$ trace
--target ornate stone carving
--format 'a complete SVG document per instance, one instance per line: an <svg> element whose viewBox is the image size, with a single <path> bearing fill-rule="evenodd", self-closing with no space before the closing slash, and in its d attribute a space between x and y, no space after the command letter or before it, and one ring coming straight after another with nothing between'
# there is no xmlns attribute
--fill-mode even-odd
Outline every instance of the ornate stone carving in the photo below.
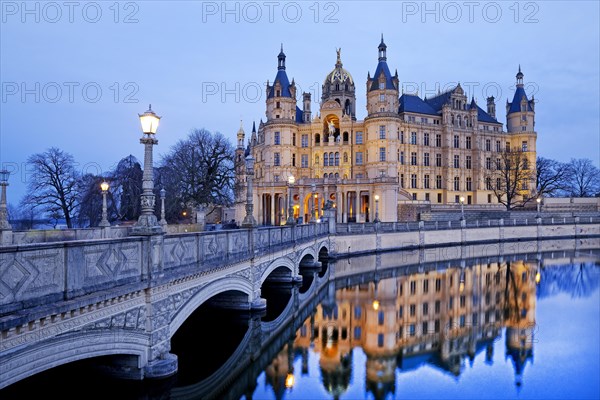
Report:
<svg viewBox="0 0 600 400"><path fill-rule="evenodd" d="M0 256L0 304L7 304L13 301L34 297L40 297L47 294L59 292L63 290L64 280L64 264L58 250L44 250L40 251L36 251L16 253L5 253Z"/></svg>

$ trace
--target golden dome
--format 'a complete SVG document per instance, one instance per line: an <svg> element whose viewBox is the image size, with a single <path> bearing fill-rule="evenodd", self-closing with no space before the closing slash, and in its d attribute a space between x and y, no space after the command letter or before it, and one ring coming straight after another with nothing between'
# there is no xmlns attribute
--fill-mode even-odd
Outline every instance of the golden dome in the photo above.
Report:
<svg viewBox="0 0 600 400"><path fill-rule="evenodd" d="M349 79L349 84L353 84L353 79L351 75L347 70L342 67L341 56L340 57L341 49L336 50L337 54L337 61L335 67L326 77L323 84L332 83L336 81L342 83Z"/></svg>

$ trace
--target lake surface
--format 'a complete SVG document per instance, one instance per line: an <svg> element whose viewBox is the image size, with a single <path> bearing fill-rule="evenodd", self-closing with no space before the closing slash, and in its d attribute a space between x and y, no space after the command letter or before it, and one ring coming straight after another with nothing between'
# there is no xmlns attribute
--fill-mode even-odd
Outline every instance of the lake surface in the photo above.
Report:
<svg viewBox="0 0 600 400"><path fill-rule="evenodd" d="M255 316L201 306L173 337L171 351L179 356L179 373L170 379L153 382L127 382L104 378L93 369L94 360L61 366L10 386L0 393L2 399L41 396L55 391L63 398L162 399L174 398L291 399L599 399L600 389L600 249L527 254L501 258L451 261L428 265L416 265L382 271L375 265L361 265L370 272L335 279L329 275L351 264L370 264L375 258L360 257L332 262L320 271L306 273L302 287L263 287L263 295L272 306L266 314ZM74 390L73 382L81 382L88 389L82 393ZM306 306L289 311L302 300Z"/></svg>

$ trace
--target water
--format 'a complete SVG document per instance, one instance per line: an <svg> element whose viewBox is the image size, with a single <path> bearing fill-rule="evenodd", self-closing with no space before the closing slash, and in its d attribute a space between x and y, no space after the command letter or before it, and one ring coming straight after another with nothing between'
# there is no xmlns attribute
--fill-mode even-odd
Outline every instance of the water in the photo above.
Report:
<svg viewBox="0 0 600 400"><path fill-rule="evenodd" d="M62 398L174 399L211 398L244 399L401 399L405 398L448 399L600 399L600 249L518 255L505 259L493 258L450 261L381 269L381 256L366 256L333 262L321 271L304 273L304 285L300 287L265 287L263 292L268 304L277 305L261 315L222 311L203 304L172 338L172 352L179 355L180 371L175 377L159 381L129 382L107 379L95 372L93 359L55 368L13 385L0 392L1 399L45 396L49 391L58 390ZM83 393L74 389L74 382L81 382L86 389ZM394 260L397 255L389 252L385 257Z"/></svg>

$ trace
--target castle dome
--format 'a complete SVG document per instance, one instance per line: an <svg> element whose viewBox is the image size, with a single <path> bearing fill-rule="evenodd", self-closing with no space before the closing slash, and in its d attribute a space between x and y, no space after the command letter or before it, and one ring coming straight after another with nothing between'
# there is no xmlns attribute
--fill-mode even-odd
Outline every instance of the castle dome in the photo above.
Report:
<svg viewBox="0 0 600 400"><path fill-rule="evenodd" d="M345 83L348 79L350 84L354 84L353 79L351 75L347 70L343 68L341 60L341 49L336 50L337 54L337 61L334 68L326 77L323 84L333 83L337 81L339 83Z"/></svg>

